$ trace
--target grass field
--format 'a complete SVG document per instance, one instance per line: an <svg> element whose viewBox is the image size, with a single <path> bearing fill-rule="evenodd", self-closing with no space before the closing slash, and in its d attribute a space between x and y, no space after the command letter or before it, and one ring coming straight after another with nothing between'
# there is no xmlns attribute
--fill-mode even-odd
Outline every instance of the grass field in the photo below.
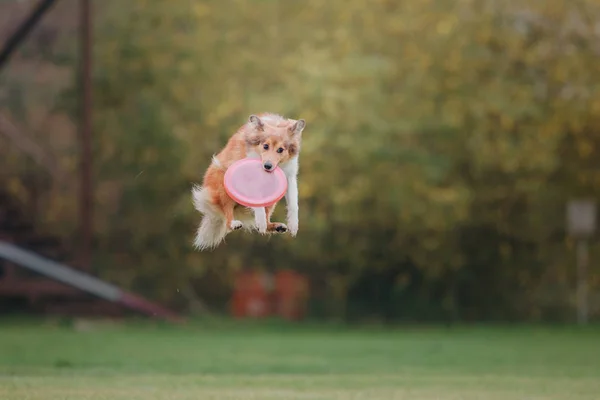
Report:
<svg viewBox="0 0 600 400"><path fill-rule="evenodd" d="M360 399L379 400L488 399L492 400L533 399L600 399L600 331L597 327L581 330L573 328L460 328L366 329L265 326L246 324L203 325L199 324L178 328L137 324L91 327L85 329L41 323L0 322L0 400L42 400L275 399Z"/></svg>

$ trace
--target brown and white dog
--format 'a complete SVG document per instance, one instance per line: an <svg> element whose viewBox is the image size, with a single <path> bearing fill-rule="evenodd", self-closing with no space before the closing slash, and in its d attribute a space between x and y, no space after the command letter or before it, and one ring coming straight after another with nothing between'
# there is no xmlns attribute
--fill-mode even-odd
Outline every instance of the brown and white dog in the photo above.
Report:
<svg viewBox="0 0 600 400"><path fill-rule="evenodd" d="M202 220L195 236L194 245L199 250L213 248L220 244L229 232L243 228L250 230L255 229L262 233L282 233L289 231L292 236L296 236L299 227L298 214L298 190L297 179L302 133L306 125L303 119L293 120L274 114L266 113L258 115L251 115L246 123L236 131L222 150L213 159L204 176L202 186L195 186L192 190L193 201L196 209L203 214ZM224 188L224 176L227 169L235 162L248 157L261 159L264 169L269 172L279 166L284 172L288 181L288 188L285 196L287 208L287 224L271 221L271 217L276 205L250 209L237 203L229 197Z"/></svg>

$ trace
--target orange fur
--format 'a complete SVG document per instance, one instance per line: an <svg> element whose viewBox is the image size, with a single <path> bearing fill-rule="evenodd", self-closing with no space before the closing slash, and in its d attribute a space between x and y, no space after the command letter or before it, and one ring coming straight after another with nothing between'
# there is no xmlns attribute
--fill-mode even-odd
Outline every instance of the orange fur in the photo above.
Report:
<svg viewBox="0 0 600 400"><path fill-rule="evenodd" d="M282 233L288 230L284 223L271 222L271 216L277 204L264 208L264 214L259 210L255 209L254 227L250 217L250 210L236 203L225 191L223 179L227 168L237 161L247 157L260 158L266 170L269 166L272 171L278 166L282 167L288 178L288 184L292 177L294 186L297 170L297 160L300 149L301 135L305 125L304 120L291 120L274 114L267 113L258 115L251 115L246 123L235 132L221 151L216 155L204 175L202 188L194 188L194 202L198 210L204 214L203 223L205 231L200 232L203 228L202 224L198 231L195 244L200 249L215 247L230 231L238 229L243 226L256 228L262 233ZM293 205L297 214L297 204ZM236 218L244 220L244 224ZM295 235L296 228L291 234ZM297 216L295 224L297 227Z"/></svg>

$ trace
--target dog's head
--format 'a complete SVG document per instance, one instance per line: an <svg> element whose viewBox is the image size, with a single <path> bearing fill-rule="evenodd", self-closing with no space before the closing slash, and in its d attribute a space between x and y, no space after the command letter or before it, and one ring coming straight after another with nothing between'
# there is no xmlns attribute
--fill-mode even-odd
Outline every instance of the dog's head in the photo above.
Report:
<svg viewBox="0 0 600 400"><path fill-rule="evenodd" d="M263 168L268 172L272 172L279 164L283 164L297 156L300 150L301 136L306 124L303 119L293 120L269 115L264 117L260 117L256 115L251 115L248 120L245 131L245 140L248 147L248 153L255 153L259 155L263 164Z"/></svg>

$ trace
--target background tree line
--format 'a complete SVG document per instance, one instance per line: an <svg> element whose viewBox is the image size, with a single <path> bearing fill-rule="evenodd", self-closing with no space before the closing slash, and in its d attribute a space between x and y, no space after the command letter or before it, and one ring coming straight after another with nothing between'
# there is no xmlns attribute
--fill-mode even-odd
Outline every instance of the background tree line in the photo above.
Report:
<svg viewBox="0 0 600 400"><path fill-rule="evenodd" d="M224 308L230 291L233 273L243 267L294 268L311 276L313 316L361 318L374 316L397 320L571 319L574 282L573 245L565 235L565 204L573 195L600 199L600 62L600 5L593 0L501 1L394 0L220 1L96 1L95 62L95 268L98 275L185 309L196 296L216 310ZM196 253L190 245L199 216L191 205L190 186L199 182L211 157L250 113L269 111L307 120L300 170L300 232L297 238L234 234L213 253ZM71 71L71 75L36 84L25 71L14 66L3 76L3 106L15 121L30 128L39 110L47 106L57 135L48 136L48 129L32 130L36 139L52 152L66 175L64 180L44 179L39 224L69 240L76 236L76 129L75 42L65 26L47 54L31 56L53 71ZM10 191L16 196L32 196L22 187L24 158L3 144ZM600 270L592 267L590 284L599 292ZM599 313L600 299L595 295L592 312ZM42 89L53 94L43 106ZM54 11L69 19L68 10L61 8Z"/></svg>

